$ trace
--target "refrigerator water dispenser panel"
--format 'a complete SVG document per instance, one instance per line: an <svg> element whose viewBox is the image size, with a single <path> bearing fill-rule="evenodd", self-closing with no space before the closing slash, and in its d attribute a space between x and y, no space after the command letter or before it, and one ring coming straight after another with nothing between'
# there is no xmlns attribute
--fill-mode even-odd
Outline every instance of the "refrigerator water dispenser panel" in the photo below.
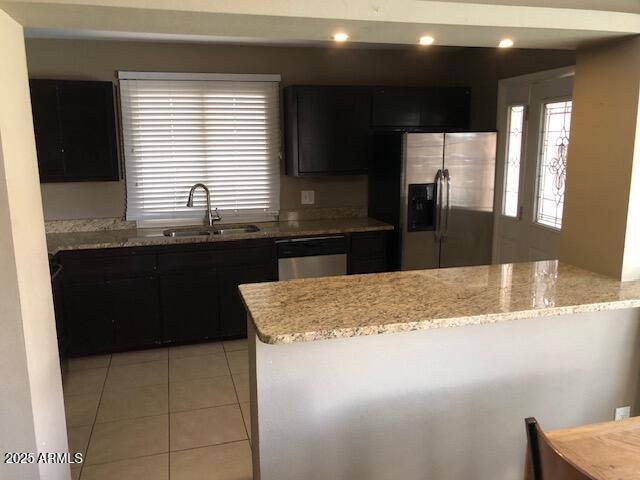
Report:
<svg viewBox="0 0 640 480"><path fill-rule="evenodd" d="M407 226L408 232L423 231L430 231L435 230L437 188L435 183L427 183L423 184L408 184Z"/></svg>

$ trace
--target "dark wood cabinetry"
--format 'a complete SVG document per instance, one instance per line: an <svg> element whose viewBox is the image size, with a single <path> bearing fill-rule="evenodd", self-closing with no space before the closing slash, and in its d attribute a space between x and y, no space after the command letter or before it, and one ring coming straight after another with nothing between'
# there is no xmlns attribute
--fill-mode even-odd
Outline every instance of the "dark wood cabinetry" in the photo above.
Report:
<svg viewBox="0 0 640 480"><path fill-rule="evenodd" d="M369 122L371 98L368 91L358 87L308 87L291 87L285 90L285 109L287 174L298 176L358 174L365 173L370 152L370 137Z"/></svg>
<svg viewBox="0 0 640 480"><path fill-rule="evenodd" d="M220 292L217 269L206 269L194 271L162 274L160 278L160 292L161 306L164 322L164 329L163 342L187 342L217 338L220 332L219 300Z"/></svg>
<svg viewBox="0 0 640 480"><path fill-rule="evenodd" d="M384 87L375 89L372 94L372 103L371 126L376 129L409 130L417 129L424 130L435 130L464 129L468 128L470 100L470 90L465 88L447 88L441 87L425 88Z"/></svg>
<svg viewBox="0 0 640 480"><path fill-rule="evenodd" d="M348 273L352 274L375 273L389 271L389 261L388 232L384 231L371 232L355 233L350 235L350 241L348 261Z"/></svg>
<svg viewBox="0 0 640 480"><path fill-rule="evenodd" d="M105 251L66 252L59 258L65 272L63 287L65 328L69 338L69 354L78 355L136 348L151 345L159 341L162 325L158 302L158 279L154 276L155 268L155 255L128 250L126 255L119 254L118 249Z"/></svg>
<svg viewBox="0 0 640 480"><path fill-rule="evenodd" d="M241 284L274 281L278 278L275 241L271 238L213 243L70 251L61 252L57 258L64 270L63 295L65 330L69 338L69 355L83 355L119 351L162 345L246 337L246 311L237 287ZM349 274L379 272L388 270L388 231L347 234Z"/></svg>
<svg viewBox="0 0 640 480"><path fill-rule="evenodd" d="M259 264L242 268L227 267L221 270L221 277L223 280L220 286L220 317L225 320L221 323L221 336L230 338L237 337L243 337L247 336L246 311L239 292L238 286L242 284L262 282L266 280L277 280L277 276L273 270L273 266L268 264Z"/></svg>
<svg viewBox="0 0 640 480"><path fill-rule="evenodd" d="M292 86L285 89L284 98L285 128L285 154L287 174L294 176L365 174L373 152L372 135L375 131L388 130L445 130L463 130L469 128L470 89L466 88L428 87L306 86Z"/></svg>
<svg viewBox="0 0 640 480"><path fill-rule="evenodd" d="M119 180L113 89L112 82L44 80L30 80L31 99L40 178L42 182L102 181Z"/></svg>
<svg viewBox="0 0 640 480"><path fill-rule="evenodd" d="M58 257L65 270L64 285L64 317L69 334L71 355L83 355L141 348L164 344L173 344L241 337L246 336L246 313L238 291L239 284L277 280L277 265L273 240L253 240L221 242L217 244L194 244L152 247L75 251L62 252Z"/></svg>

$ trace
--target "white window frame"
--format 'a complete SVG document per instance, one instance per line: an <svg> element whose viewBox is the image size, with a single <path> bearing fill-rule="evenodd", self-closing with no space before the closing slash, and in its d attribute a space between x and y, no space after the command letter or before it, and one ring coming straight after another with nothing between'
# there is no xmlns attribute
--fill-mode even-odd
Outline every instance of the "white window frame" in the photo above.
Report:
<svg viewBox="0 0 640 480"><path fill-rule="evenodd" d="M538 215L540 191L540 180L541 152L544 140L544 128L545 118L544 116L545 106L550 103L558 103L572 101L573 96L561 96L557 97L550 97L544 98L539 107L540 108L539 119L537 144L535 162L535 179L534 188L533 207L529 221L531 225L557 233L562 230L562 226L558 227L543 223L538 221Z"/></svg>
<svg viewBox="0 0 640 480"><path fill-rule="evenodd" d="M200 73L154 72L118 71L118 80L150 80L173 81L211 81L234 82L269 82L280 83L282 77L278 74L234 74ZM245 213L231 214L227 211L223 216L223 223L254 222L278 220L279 204L281 149L281 133L280 129L281 121L280 92L277 96L278 110L276 114L277 130L275 135L277 143L277 154L275 159L277 172L274 179L277 196L276 201L276 211L269 214L257 214L253 215ZM139 226L150 227L164 225L182 225L198 223L198 217L157 219L131 218L127 209L127 219L135 220ZM121 117L121 140L124 152L123 159L126 169L127 153L124 148L125 140L125 119ZM196 201L200 196L204 197L203 192L199 191L196 194ZM122 104L119 113L123 114ZM212 208L217 207L212 201ZM204 219L204 209L201 213ZM216 194L213 187L212 194ZM125 173L125 182L128 181Z"/></svg>
<svg viewBox="0 0 640 480"><path fill-rule="evenodd" d="M522 213L522 194L523 180L525 165L525 159L527 135L528 118L529 106L528 102L519 102L515 101L507 104L505 115L506 116L504 141L502 147L504 151L504 163L502 175L502 194L500 210L500 215L505 218L512 219L521 219ZM518 179L518 195L516 210L516 215L509 215L505 213L507 184L509 163L510 131L512 112L513 107L523 107L523 117L521 137L519 166Z"/></svg>

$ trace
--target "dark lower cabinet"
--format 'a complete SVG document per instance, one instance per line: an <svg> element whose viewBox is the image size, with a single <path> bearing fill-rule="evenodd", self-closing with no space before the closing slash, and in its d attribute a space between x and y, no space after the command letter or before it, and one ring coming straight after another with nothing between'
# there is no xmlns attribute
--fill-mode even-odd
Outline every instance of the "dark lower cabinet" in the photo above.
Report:
<svg viewBox="0 0 640 480"><path fill-rule="evenodd" d="M86 282L88 283L73 284L65 283L64 287L65 325L68 330L70 344L69 349L69 355L84 355L111 351L114 346L114 335L113 316L111 311L112 305L112 298L110 286L110 282Z"/></svg>
<svg viewBox="0 0 640 480"><path fill-rule="evenodd" d="M70 342L70 354L79 355L123 350L147 346L159 343L162 325L159 313L157 279L150 277L144 278L118 279L103 281L64 285L65 322L69 332Z"/></svg>
<svg viewBox="0 0 640 480"><path fill-rule="evenodd" d="M63 292L65 329L69 338L69 355L76 356L119 351L163 345L245 337L247 333L247 314L237 286L243 284L278 280L275 243L270 238L202 244L63 252L58 258L64 269ZM387 270L387 232L349 233L349 273L370 273Z"/></svg>
<svg viewBox="0 0 640 480"><path fill-rule="evenodd" d="M246 310L239 292L238 286L242 284L251 283L255 283L274 280L271 266L266 264L241 268L225 268L221 270L221 278L220 303L221 327L221 335L224 337L243 337L247 335Z"/></svg>
<svg viewBox="0 0 640 480"><path fill-rule="evenodd" d="M388 232L384 231L371 232L355 233L350 235L350 242L348 261L348 274L354 274L375 273L389 271L389 264Z"/></svg>
<svg viewBox="0 0 640 480"><path fill-rule="evenodd" d="M163 341L168 342L186 342L217 338L220 332L219 311L219 295L218 274L216 270L211 270L166 274L160 276L160 301L164 323Z"/></svg>
<svg viewBox="0 0 640 480"><path fill-rule="evenodd" d="M114 348L118 350L124 350L152 345L160 342L162 331L162 324L158 300L158 280L154 277L145 277L130 279L118 279L110 282L110 287L114 325Z"/></svg>

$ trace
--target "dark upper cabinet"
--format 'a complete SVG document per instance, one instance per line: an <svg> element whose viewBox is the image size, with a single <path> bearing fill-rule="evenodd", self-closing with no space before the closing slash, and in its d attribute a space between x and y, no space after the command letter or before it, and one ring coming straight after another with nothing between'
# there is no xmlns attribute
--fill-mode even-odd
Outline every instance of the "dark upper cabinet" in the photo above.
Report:
<svg viewBox="0 0 640 480"><path fill-rule="evenodd" d="M112 82L44 80L30 80L31 97L38 162L41 182L104 181L119 180L113 89Z"/></svg>
<svg viewBox="0 0 640 480"><path fill-rule="evenodd" d="M365 174L373 151L372 131L388 130L445 131L465 130L469 128L470 89L454 87L378 87L356 86L292 86L285 89L284 95L286 171L288 175L299 176Z"/></svg>
<svg viewBox="0 0 640 480"><path fill-rule="evenodd" d="M408 127L418 127L421 125L423 94L422 89L408 88L380 88L374 90L372 94L372 100L371 123L373 127L395 127L399 128Z"/></svg>
<svg viewBox="0 0 640 480"><path fill-rule="evenodd" d="M366 171L371 148L370 125L371 96L369 91L359 87L306 86L285 88L285 149L287 174L295 176L362 174Z"/></svg>
<svg viewBox="0 0 640 480"><path fill-rule="evenodd" d="M437 130L460 130L467 129L469 125L470 91L468 88L453 88L441 87L419 88L393 87L383 87L374 89L372 96L372 111L371 120L372 128L378 129L409 130L414 129Z"/></svg>

